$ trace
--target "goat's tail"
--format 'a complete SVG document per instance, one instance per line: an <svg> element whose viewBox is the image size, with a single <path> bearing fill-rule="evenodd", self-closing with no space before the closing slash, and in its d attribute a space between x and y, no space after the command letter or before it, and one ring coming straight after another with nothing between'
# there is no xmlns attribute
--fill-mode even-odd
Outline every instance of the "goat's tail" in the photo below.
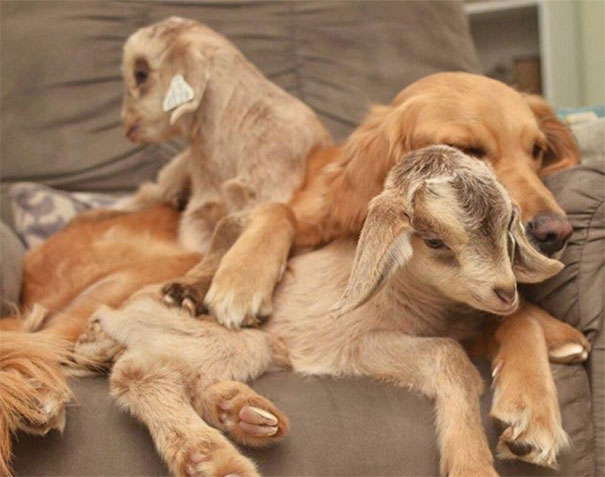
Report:
<svg viewBox="0 0 605 477"><path fill-rule="evenodd" d="M65 406L72 398L72 394L67 384L62 365L71 361L72 344L61 340L53 334L32 332L39 328L46 311L35 307L32 311L21 318L22 330L0 332L0 475L11 475L12 434L19 430L37 434L45 434L52 429L63 430L65 419Z"/></svg>

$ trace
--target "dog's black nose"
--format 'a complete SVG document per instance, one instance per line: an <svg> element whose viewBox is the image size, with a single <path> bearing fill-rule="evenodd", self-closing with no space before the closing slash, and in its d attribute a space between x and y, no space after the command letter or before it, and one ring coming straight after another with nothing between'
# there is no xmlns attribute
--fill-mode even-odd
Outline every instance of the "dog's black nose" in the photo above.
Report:
<svg viewBox="0 0 605 477"><path fill-rule="evenodd" d="M563 248L570 237L573 231L572 227L565 217L558 214L548 213L538 213L527 225L527 234L529 238L533 240L539 250L545 255L550 256Z"/></svg>

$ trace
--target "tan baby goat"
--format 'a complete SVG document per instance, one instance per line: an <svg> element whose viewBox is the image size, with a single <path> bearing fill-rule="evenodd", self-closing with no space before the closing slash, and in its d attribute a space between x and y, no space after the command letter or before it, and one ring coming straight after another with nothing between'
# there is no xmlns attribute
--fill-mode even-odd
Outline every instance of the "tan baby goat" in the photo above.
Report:
<svg viewBox="0 0 605 477"><path fill-rule="evenodd" d="M255 378L271 368L289 366L300 373L339 376L367 376L416 390L435 401L437 432L443 475L494 476L493 459L481 424L479 400L484 384L458 340L470 337L499 316L512 312L518 304L516 281L540 281L557 273L563 265L538 254L526 241L515 205L488 165L446 146L436 146L413 152L390 172L383 192L372 201L359 241L341 240L315 251L294 257L274 295L274 313L260 329L228 330L209 320L195 321L185 312L165 307L157 298L157 289L141 292L119 310L100 309L77 345L78 351L112 368L111 389L118 402L148 426L160 453L174 474L214 476L257 475L253 464L233 447L220 431L241 444L264 445L284 436L289 423L274 405L241 382ZM220 226L214 238L218 251L222 232Z"/></svg>

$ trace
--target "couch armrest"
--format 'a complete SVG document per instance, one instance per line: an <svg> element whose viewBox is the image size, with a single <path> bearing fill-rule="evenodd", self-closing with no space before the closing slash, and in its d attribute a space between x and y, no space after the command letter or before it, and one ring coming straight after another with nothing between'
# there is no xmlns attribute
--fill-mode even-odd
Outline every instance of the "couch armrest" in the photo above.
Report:
<svg viewBox="0 0 605 477"><path fill-rule="evenodd" d="M593 423L595 438L595 454L596 462L595 475L605 475L605 330L602 329L595 340L591 354L589 357L588 365L592 396L592 409Z"/></svg>
<svg viewBox="0 0 605 477"><path fill-rule="evenodd" d="M551 279L536 285L527 285L522 287L523 295L555 316L581 330L593 343L603 326L605 311L603 290L605 289L604 263L605 235L605 160L601 160L590 165L581 165L546 178L545 183L552 191L557 201L566 212L573 227L573 234L569 241L561 259L566 265L563 271Z"/></svg>
<svg viewBox="0 0 605 477"><path fill-rule="evenodd" d="M0 287L1 309L1 316L5 316L14 312L14 305L18 305L21 290L22 280L22 272L25 249L11 228L3 222L0 222L0 235L1 239L0 256Z"/></svg>

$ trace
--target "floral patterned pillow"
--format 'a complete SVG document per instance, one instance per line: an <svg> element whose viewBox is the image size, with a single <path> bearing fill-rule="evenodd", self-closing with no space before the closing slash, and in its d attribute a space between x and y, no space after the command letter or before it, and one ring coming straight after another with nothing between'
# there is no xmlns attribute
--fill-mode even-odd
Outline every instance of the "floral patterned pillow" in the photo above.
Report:
<svg viewBox="0 0 605 477"><path fill-rule="evenodd" d="M9 192L14 220L14 229L26 246L30 248L42 242L53 234L61 230L70 220L83 211L95 208L110 208L120 197L106 194L81 192L66 192L40 184L25 182L20 182L12 185Z"/></svg>

